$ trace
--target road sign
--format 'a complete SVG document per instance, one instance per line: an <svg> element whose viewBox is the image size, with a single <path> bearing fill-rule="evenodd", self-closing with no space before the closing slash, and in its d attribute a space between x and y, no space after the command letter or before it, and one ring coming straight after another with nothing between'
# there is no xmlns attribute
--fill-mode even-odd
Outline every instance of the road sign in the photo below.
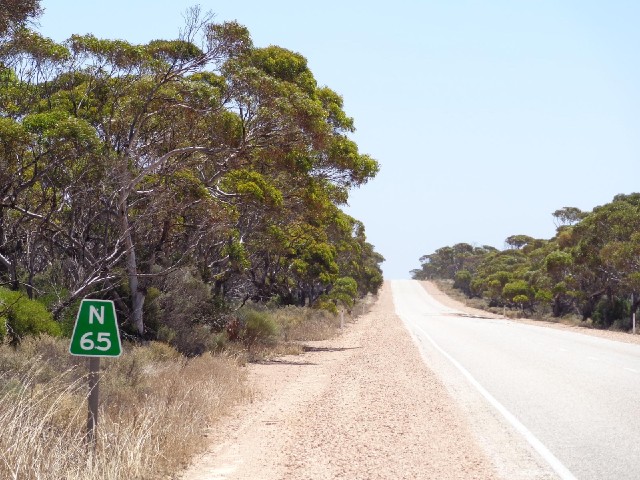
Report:
<svg viewBox="0 0 640 480"><path fill-rule="evenodd" d="M113 301L103 300L83 299L76 320L69 350L72 355L96 357L115 357L120 356L122 350L115 309Z"/></svg>

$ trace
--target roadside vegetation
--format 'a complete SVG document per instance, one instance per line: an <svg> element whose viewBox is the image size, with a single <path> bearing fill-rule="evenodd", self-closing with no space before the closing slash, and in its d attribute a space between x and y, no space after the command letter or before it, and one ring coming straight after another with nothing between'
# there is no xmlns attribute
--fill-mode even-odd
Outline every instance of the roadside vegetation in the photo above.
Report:
<svg viewBox="0 0 640 480"><path fill-rule="evenodd" d="M412 278L438 280L449 284L473 302L472 306L497 312L536 318L575 320L586 326L627 331L631 330L632 314L637 313L640 300L640 193L616 195L612 202L596 207L590 212L584 212L574 207L566 207L553 212L558 231L551 240L537 239L524 235L513 235L506 239L504 251L488 246L479 247L464 243L441 248L420 258L421 268L412 271Z"/></svg>
<svg viewBox="0 0 640 480"><path fill-rule="evenodd" d="M28 480L90 479L97 480L168 478L186 465L194 455L207 447L206 431L235 406L251 401L252 393L246 382L245 363L267 360L275 356L303 353L307 341L330 338L340 332L340 318L331 312L300 307L275 308L262 305L250 305L238 310L236 320L226 332L210 337L211 349L197 356L187 357L165 343L153 341L140 345L125 341L125 351L120 358L104 359L100 379L100 406L95 452L87 445L87 358L70 356L68 340L45 335L25 337L16 347L6 343L0 346L0 436L0 478ZM361 302L344 316L348 323L367 310L373 300Z"/></svg>
<svg viewBox="0 0 640 480"><path fill-rule="evenodd" d="M86 359L68 355L68 341L43 336L25 339L17 349L7 345L0 347L0 448L1 454L0 477L10 479L130 479L157 478L176 469L202 448L205 427L237 403L246 400L249 395L242 372L236 360L224 355L206 355L187 360L172 348L155 342L143 347L129 347L121 358L102 361L106 364L101 375L101 401L95 453L86 443L87 396Z"/></svg>
<svg viewBox="0 0 640 480"><path fill-rule="evenodd" d="M0 479L71 479L160 478L184 464L203 444L202 435L208 425L234 405L251 399L242 370L246 362L304 350L301 342L326 338L338 332L341 311L356 312L382 286L381 257L367 240L363 223L343 212L351 189L364 185L378 173L378 164L350 139L355 123L343 110L341 96L316 82L303 55L275 46L256 48L246 28L234 22L218 24L196 7L188 11L178 39L153 41L143 45L79 34L60 44L38 34L33 22L41 12L39 0L7 0L0 3L0 432ZM69 356L68 345L79 303L84 298L113 300L126 350L121 358L103 361L97 449L91 454L85 445L86 399L86 359Z"/></svg>
<svg viewBox="0 0 640 480"><path fill-rule="evenodd" d="M359 150L350 138L355 122L344 113L342 97L327 87L318 85L303 55L275 46L256 48L246 28L234 22L214 24L211 16L194 7L187 12L178 40L155 40L143 45L76 34L60 45L30 29L30 21L38 14L39 2L9 0L0 4L0 287L6 306L19 296L42 304L47 314L23 331L15 316L4 315L3 334L15 342L25 333L51 330L51 321L57 322L64 336L82 297L113 299L126 334L149 340L174 339L176 348L191 354L186 331L223 330L229 313L248 302L330 308L376 292L382 282L381 257L367 240L363 223L343 212L351 189L364 185L378 173L378 162Z"/></svg>

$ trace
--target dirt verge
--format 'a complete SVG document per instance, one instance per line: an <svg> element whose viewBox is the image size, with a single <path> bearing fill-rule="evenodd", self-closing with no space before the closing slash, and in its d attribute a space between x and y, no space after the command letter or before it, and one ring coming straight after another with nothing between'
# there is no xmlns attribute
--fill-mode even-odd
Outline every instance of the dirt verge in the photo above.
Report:
<svg viewBox="0 0 640 480"><path fill-rule="evenodd" d="M244 479L424 479L490 479L498 478L490 463L475 443L467 422L444 386L424 363L405 327L395 314L390 287L386 284L373 310L353 324L348 324L343 335L333 340L307 343L305 355L283 357L274 361L248 366L250 381L256 393L254 401L238 410L211 430L209 451L195 460L191 467L178 478L183 480Z"/></svg>

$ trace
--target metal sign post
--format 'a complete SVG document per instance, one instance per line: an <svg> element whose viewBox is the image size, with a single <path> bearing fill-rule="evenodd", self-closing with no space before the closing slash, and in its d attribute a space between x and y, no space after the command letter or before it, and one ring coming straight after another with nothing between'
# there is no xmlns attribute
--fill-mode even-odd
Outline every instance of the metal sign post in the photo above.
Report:
<svg viewBox="0 0 640 480"><path fill-rule="evenodd" d="M76 319L69 349L72 355L89 357L89 375L88 379L89 389L87 427L87 442L94 450L97 442L96 430L98 421L100 357L117 357L121 355L122 349L116 316L115 307L112 301L102 300L84 299L81 303Z"/></svg>
<svg viewBox="0 0 640 480"><path fill-rule="evenodd" d="M632 291L631 295L631 299L632 319L632 334L636 335L636 315L634 310L633 310L635 298L634 299L634 294Z"/></svg>
<svg viewBox="0 0 640 480"><path fill-rule="evenodd" d="M96 431L98 420L99 394L99 383L100 357L89 357L89 375L88 379L89 387L88 405L87 428L87 444L95 450L97 440L96 435Z"/></svg>

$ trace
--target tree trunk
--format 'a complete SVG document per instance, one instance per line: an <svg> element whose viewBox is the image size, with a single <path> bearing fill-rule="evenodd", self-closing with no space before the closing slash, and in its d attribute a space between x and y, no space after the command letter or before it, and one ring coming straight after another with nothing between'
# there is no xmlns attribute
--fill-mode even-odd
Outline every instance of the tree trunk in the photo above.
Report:
<svg viewBox="0 0 640 480"><path fill-rule="evenodd" d="M600 299L605 292L604 289L603 291L599 291L592 294L588 297L586 301L582 306L581 311L584 322L589 318L591 318L595 310L595 308Z"/></svg>
<svg viewBox="0 0 640 480"><path fill-rule="evenodd" d="M144 293L140 288L136 254L131 227L128 218L126 205L127 199L126 191L121 194L119 210L121 230L127 252L126 261L126 266L129 284L131 299L131 317L128 321L139 335L143 335L144 329L143 308L145 297Z"/></svg>

